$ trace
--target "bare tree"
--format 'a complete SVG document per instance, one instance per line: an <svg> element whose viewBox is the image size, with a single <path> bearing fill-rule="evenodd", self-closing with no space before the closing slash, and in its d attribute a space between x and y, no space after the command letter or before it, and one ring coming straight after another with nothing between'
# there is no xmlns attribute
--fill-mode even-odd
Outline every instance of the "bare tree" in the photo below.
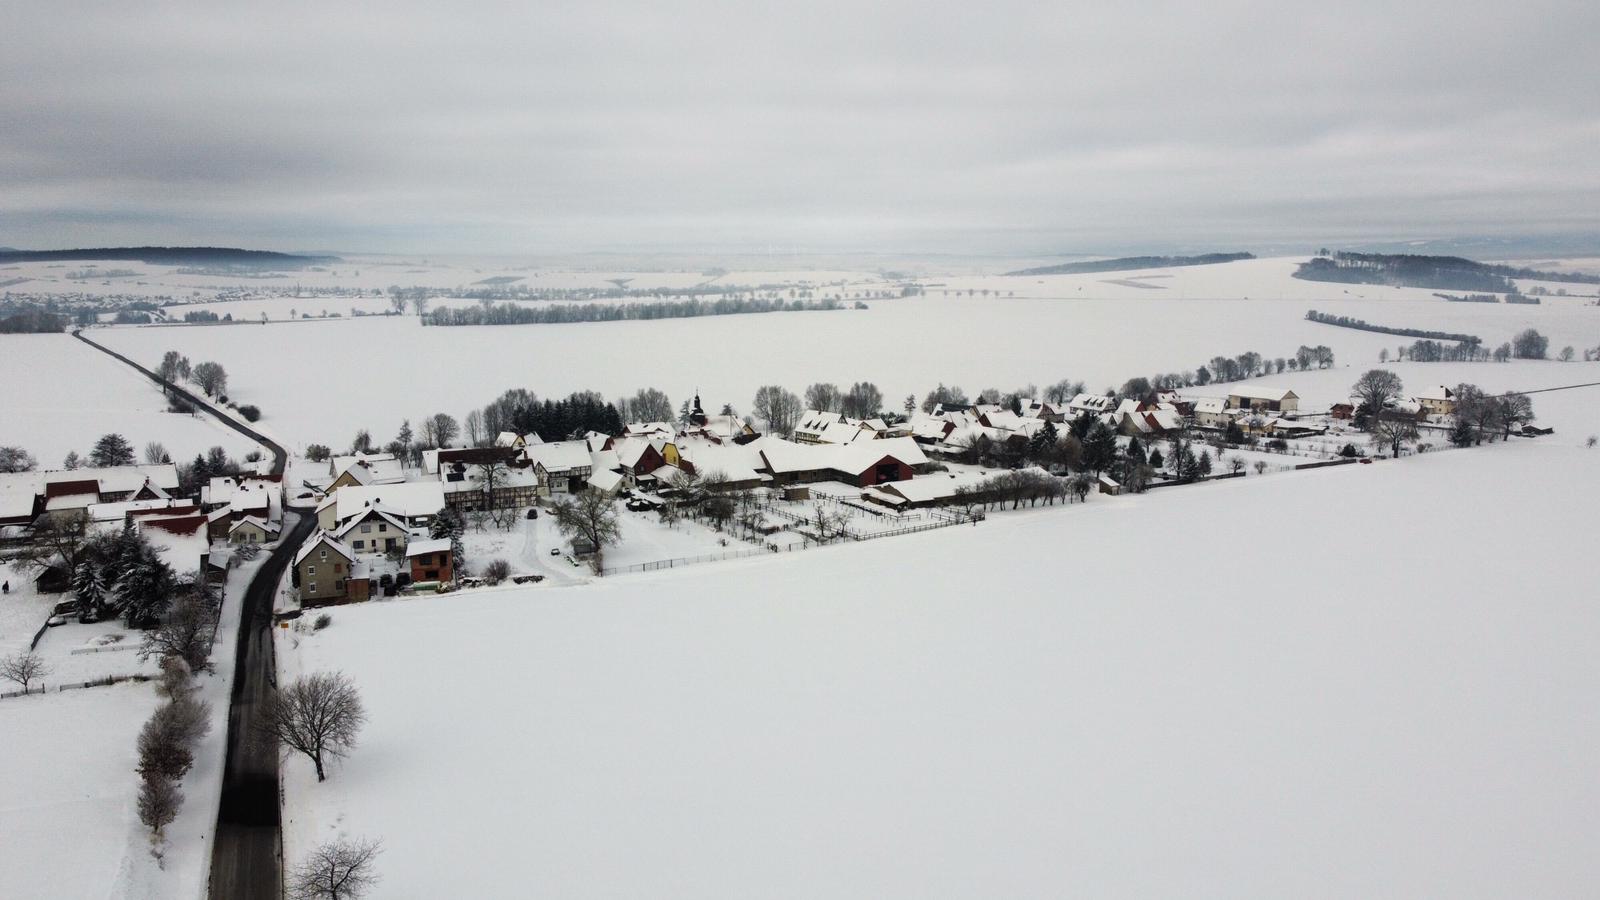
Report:
<svg viewBox="0 0 1600 900"><path fill-rule="evenodd" d="M1535 419L1532 400L1525 394L1517 392L1510 392L1496 399L1497 412L1504 438L1509 438L1511 431L1516 425L1528 423Z"/></svg>
<svg viewBox="0 0 1600 900"><path fill-rule="evenodd" d="M341 672L312 674L298 679L267 698L258 723L260 737L307 756L314 763L319 782L326 780L324 762L326 757L341 757L353 747L366 717L358 692L352 681Z"/></svg>
<svg viewBox="0 0 1600 900"><path fill-rule="evenodd" d="M559 530L570 537L582 537L595 547L592 565L598 575L601 571L601 558L606 545L620 541L620 523L613 500L607 495L598 491L585 491L572 497L555 503L552 512Z"/></svg>
<svg viewBox="0 0 1600 900"><path fill-rule="evenodd" d="M158 841L161 837L163 828L175 819L184 799L183 795L171 780L157 774L143 779L137 803L138 811L141 823L152 829L153 835Z"/></svg>
<svg viewBox="0 0 1600 900"><path fill-rule="evenodd" d="M1394 372L1384 369L1372 369L1361 376L1352 388L1353 396L1359 399L1367 411L1369 429L1378 421L1383 411L1389 403L1399 397L1403 388L1401 380Z"/></svg>
<svg viewBox="0 0 1600 900"><path fill-rule="evenodd" d="M210 670L209 658L215 631L215 620L211 610L203 599L191 593L181 595L174 600L168 614L158 627L145 633L139 655L142 660L152 657L175 657L181 659L194 672Z"/></svg>
<svg viewBox="0 0 1600 900"><path fill-rule="evenodd" d="M208 395L216 397L225 394L227 390L227 374L225 370L220 364L208 361L193 366L192 376L195 383Z"/></svg>
<svg viewBox="0 0 1600 900"><path fill-rule="evenodd" d="M879 388L871 382L856 382L843 396L841 403L844 414L856 418L869 418L877 416L882 409L883 397Z"/></svg>
<svg viewBox="0 0 1600 900"><path fill-rule="evenodd" d="M424 443L429 446L437 448L446 448L459 432L459 427L454 417L442 412L425 418L422 423L422 435Z"/></svg>
<svg viewBox="0 0 1600 900"><path fill-rule="evenodd" d="M474 409L465 416L463 423L468 442L471 447L480 448L488 445L490 437L486 436L483 413L479 410Z"/></svg>
<svg viewBox="0 0 1600 900"><path fill-rule="evenodd" d="M170 455L162 443L153 441L147 443L144 449L144 459L146 464L155 465L172 461Z"/></svg>
<svg viewBox="0 0 1600 900"><path fill-rule="evenodd" d="M672 422L674 418L673 406L667 394L657 388L641 388L632 398L627 400L628 415L632 421L643 422Z"/></svg>
<svg viewBox="0 0 1600 900"><path fill-rule="evenodd" d="M0 473L14 473L30 471L36 467L37 461L25 448L14 446L0 447Z"/></svg>
<svg viewBox="0 0 1600 900"><path fill-rule="evenodd" d="M753 413L766 422L770 433L782 437L790 437L802 411L800 397L778 385L768 385L757 389L753 404Z"/></svg>
<svg viewBox="0 0 1600 900"><path fill-rule="evenodd" d="M491 584L498 584L509 578L511 573L510 565L505 559L495 559L486 565L483 572L483 577Z"/></svg>
<svg viewBox="0 0 1600 900"><path fill-rule="evenodd" d="M51 669L45 660L30 651L15 654L0 661L0 677L18 683L26 694L32 682L42 678L50 673Z"/></svg>
<svg viewBox="0 0 1600 900"><path fill-rule="evenodd" d="M1373 441L1381 446L1388 446L1392 456L1398 458L1403 444L1417 440L1418 433L1415 420L1405 415L1379 415L1370 427Z"/></svg>
<svg viewBox="0 0 1600 900"><path fill-rule="evenodd" d="M381 845L375 841L353 841L340 839L318 845L291 873L287 890L292 900L358 900L380 880L375 868L375 858L381 851Z"/></svg>
<svg viewBox="0 0 1600 900"><path fill-rule="evenodd" d="M807 408L822 411L839 412L843 397L838 387L831 383L814 383L807 388L805 394L805 401Z"/></svg>
<svg viewBox="0 0 1600 900"><path fill-rule="evenodd" d="M410 300L415 313L419 318L425 315L428 309L428 299L423 292L419 291Z"/></svg>

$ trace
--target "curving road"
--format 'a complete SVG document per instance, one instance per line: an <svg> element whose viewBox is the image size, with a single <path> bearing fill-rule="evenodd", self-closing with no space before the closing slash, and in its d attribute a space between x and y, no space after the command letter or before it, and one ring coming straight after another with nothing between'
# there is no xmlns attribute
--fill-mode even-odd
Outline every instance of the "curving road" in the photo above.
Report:
<svg viewBox="0 0 1600 900"><path fill-rule="evenodd" d="M241 610L228 724L227 747L220 806L213 850L209 896L221 900L281 900L279 754L276 745L263 745L254 738L254 723L261 701L275 686L275 660L271 627L275 591L296 550L317 525L315 515L303 514L279 542L248 585ZM222 412L210 402L180 386L164 382L155 372L75 331L73 337L144 374L166 393L177 395L231 429L262 445L273 456L271 475L284 476L288 454L279 444Z"/></svg>

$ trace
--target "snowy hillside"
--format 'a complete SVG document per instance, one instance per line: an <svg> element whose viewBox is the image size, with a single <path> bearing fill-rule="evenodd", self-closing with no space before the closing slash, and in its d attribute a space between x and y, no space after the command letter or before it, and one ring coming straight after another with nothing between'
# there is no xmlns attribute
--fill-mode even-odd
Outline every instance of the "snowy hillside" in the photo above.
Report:
<svg viewBox="0 0 1600 900"><path fill-rule="evenodd" d="M320 786L300 758L288 763L288 853L335 832L384 840L382 896L926 897L1185 896L1559 896L1600 878L1593 816L1600 797L1590 751L1600 738L1592 701L1600 682L1600 616L1591 600L1590 531L1569 517L1600 504L1595 454L1569 445L1525 442L1367 466L1258 478L998 518L981 526L661 576L631 576L572 590L534 589L337 609L331 629L280 645L285 673L342 668L362 687L372 720L361 747Z"/></svg>

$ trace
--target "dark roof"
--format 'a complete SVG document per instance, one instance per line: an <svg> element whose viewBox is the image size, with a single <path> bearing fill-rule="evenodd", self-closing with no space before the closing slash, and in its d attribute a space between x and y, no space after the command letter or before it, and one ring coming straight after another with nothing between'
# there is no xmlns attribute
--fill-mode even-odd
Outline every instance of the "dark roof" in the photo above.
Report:
<svg viewBox="0 0 1600 900"><path fill-rule="evenodd" d="M85 479L87 480L54 481L47 483L45 494L46 498L92 493L98 495L99 491L99 483L97 479Z"/></svg>

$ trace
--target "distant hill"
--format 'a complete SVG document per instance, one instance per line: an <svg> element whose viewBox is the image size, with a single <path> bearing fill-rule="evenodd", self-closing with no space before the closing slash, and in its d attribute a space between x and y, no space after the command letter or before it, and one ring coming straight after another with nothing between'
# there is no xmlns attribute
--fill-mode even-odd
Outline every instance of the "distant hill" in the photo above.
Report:
<svg viewBox="0 0 1600 900"><path fill-rule="evenodd" d="M1246 252L1232 253L1218 253L1193 256L1141 256L1071 263L1027 269L1006 273L1012 276L1025 276L1098 273L1217 264L1255 258L1253 254Z"/></svg>
<svg viewBox="0 0 1600 900"><path fill-rule="evenodd" d="M265 268L299 268L309 265L338 261L338 257L287 254L279 252L211 247L128 247L55 250L34 250L0 249L0 263L79 260L137 261L152 265L217 265Z"/></svg>
<svg viewBox="0 0 1600 900"><path fill-rule="evenodd" d="M1439 256L1339 252L1331 255L1316 257L1300 265L1293 276L1304 280L1351 284L1372 284L1447 290L1516 293L1512 278L1573 283L1600 283L1600 276L1571 273L1555 273L1495 264L1487 264L1456 256Z"/></svg>

